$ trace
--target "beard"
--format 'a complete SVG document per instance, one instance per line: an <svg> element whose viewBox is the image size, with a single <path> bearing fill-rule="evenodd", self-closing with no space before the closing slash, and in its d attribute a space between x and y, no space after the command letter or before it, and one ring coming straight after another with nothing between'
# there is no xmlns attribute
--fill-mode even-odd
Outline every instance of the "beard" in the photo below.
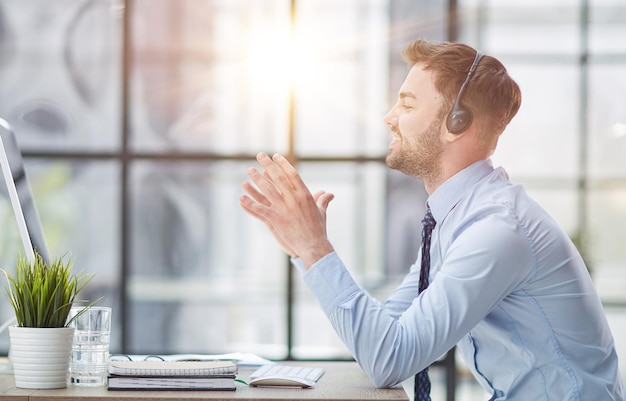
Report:
<svg viewBox="0 0 626 401"><path fill-rule="evenodd" d="M434 120L421 134L408 137L403 135L399 135L399 145L395 149L391 149L386 157L386 163L388 167L425 181L434 180L441 174L441 161L440 157L443 151L442 145L440 141L440 131L444 116L441 112L437 114Z"/></svg>

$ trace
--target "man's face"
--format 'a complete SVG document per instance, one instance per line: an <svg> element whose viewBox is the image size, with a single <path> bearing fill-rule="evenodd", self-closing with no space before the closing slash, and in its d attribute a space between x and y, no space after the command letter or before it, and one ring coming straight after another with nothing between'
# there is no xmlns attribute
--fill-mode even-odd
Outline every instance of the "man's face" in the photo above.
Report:
<svg viewBox="0 0 626 401"><path fill-rule="evenodd" d="M391 127L392 140L389 146L389 152L386 158L386 163L389 167L403 172L409 175L427 180L437 177L441 170L440 163L440 156L442 152L442 144L440 135L445 114L441 110L442 97L434 88L432 72L422 68L422 64L416 64L409 72L399 91L397 102L385 116L384 122Z"/></svg>

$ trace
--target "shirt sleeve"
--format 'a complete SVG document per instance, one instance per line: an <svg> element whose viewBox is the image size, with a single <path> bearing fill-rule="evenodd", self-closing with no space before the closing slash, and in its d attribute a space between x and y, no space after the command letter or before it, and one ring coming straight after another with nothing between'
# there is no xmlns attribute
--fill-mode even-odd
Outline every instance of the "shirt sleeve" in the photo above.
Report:
<svg viewBox="0 0 626 401"><path fill-rule="evenodd" d="M404 281L384 304L373 298L355 282L336 253L327 255L312 266L303 276L306 284L315 295L336 331L357 361L377 387L388 387L400 383L431 364L450 349L496 306L500 300L524 282L533 271L534 263L531 249L524 231L512 216L495 214L486 216L455 233L452 241L442 256L440 268L431 276L430 287L417 296L417 279L419 268L413 267Z"/></svg>

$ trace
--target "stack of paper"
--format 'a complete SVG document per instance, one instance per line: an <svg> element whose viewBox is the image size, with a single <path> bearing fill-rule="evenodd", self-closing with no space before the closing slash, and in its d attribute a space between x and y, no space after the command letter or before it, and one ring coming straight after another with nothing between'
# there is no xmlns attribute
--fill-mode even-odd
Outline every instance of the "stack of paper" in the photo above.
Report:
<svg viewBox="0 0 626 401"><path fill-rule="evenodd" d="M169 361L151 360L149 361L111 361L109 365L108 390L235 390L235 380L238 366L232 361L181 361L175 362Z"/></svg>

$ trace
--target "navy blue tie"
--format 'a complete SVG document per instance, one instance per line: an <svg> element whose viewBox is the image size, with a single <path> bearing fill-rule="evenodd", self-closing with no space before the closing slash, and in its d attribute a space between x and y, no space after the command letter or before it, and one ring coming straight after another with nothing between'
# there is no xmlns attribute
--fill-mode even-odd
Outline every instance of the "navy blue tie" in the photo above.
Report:
<svg viewBox="0 0 626 401"><path fill-rule="evenodd" d="M422 292L428 287L429 281L430 259L430 245L432 232L436 224L435 220L433 217L429 206L427 206L427 210L422 222L423 226L422 233L422 243L421 247L422 251L421 258L421 265L418 290L420 294ZM415 375L414 386L414 401L431 401L430 394L431 385L428 373L428 367Z"/></svg>

